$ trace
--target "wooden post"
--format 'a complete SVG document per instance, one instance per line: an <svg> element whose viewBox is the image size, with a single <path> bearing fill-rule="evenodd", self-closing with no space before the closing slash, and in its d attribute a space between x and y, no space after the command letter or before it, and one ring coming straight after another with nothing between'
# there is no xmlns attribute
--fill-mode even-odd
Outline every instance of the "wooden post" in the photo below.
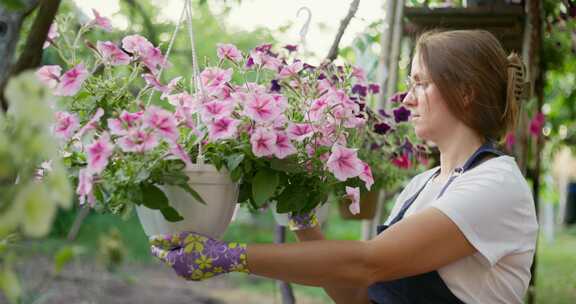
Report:
<svg viewBox="0 0 576 304"><path fill-rule="evenodd" d="M291 285L289 283L282 281L277 281L277 285L281 291L282 301L283 304L295 304L295 299ZM276 225L275 230L275 243L284 243L286 235L286 226Z"/></svg>
<svg viewBox="0 0 576 304"><path fill-rule="evenodd" d="M542 42L542 17L541 12L542 4L540 0L528 0L528 19L530 23L531 32L529 54L529 58L530 80L534 88L534 93L537 103L536 111L541 111L544 100L544 72L541 58ZM542 134L538 134L535 151L532 152L535 159L534 168L528 171L533 182L532 185L536 213L538 216L539 210L539 196L541 176L540 177L541 167L541 157L543 145L543 139ZM531 267L532 276L528 290L528 304L535 303L535 290L537 270L537 254L535 253L533 263ZM537 243L536 250L539 248Z"/></svg>

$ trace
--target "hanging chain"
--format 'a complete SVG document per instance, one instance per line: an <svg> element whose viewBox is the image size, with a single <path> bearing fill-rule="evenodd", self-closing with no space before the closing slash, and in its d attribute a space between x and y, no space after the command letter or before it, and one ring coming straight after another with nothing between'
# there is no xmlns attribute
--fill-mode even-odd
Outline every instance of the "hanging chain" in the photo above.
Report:
<svg viewBox="0 0 576 304"><path fill-rule="evenodd" d="M193 84L194 91L191 93L197 93L194 95L200 95L201 100L204 100L205 94L203 86L200 78L200 74L196 52L194 34L192 20L192 5L191 0L185 0L185 8L187 23L189 38L191 46L192 65L193 65L192 69L193 75L192 74L191 84ZM202 148L202 141L198 141L198 147L197 164L203 164L204 160ZM201 118L197 117L197 127L201 126L200 125L200 119Z"/></svg>

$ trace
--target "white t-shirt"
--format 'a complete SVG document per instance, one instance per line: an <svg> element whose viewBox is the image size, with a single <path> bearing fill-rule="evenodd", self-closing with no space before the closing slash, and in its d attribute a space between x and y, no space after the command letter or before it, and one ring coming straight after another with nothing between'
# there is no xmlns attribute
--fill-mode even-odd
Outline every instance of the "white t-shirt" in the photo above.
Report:
<svg viewBox="0 0 576 304"><path fill-rule="evenodd" d="M440 198L436 199L445 182L430 182L407 211L405 217L429 207L437 208L452 220L478 252L472 256L466 257L438 269L439 274L453 294L466 303L522 303L531 277L530 269L534 254L538 227L532 194L513 157L501 156L487 160L456 178ZM406 200L416 193L438 168L434 168L414 177L398 197L386 225L394 218Z"/></svg>

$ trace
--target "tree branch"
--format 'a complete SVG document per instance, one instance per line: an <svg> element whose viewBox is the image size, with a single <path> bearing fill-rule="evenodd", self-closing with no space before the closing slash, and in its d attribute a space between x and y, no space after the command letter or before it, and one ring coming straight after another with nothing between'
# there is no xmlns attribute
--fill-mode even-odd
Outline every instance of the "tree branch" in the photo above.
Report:
<svg viewBox="0 0 576 304"><path fill-rule="evenodd" d="M46 40L48 32L58 10L61 0L43 0L38 8L39 10L30 32L27 37L26 44L17 62L13 67L11 73L14 77L25 70L37 68L41 63L43 51L43 45Z"/></svg>
<svg viewBox="0 0 576 304"><path fill-rule="evenodd" d="M22 22L25 18L38 4L39 0L23 0L22 3L25 9L17 11L9 10L4 4L0 4L0 87L0 105L2 110L6 111L8 107L8 104L4 97L4 89L8 80L13 62L12 59L19 39Z"/></svg>
<svg viewBox="0 0 576 304"><path fill-rule="evenodd" d="M331 62L336 59L338 55L339 45L342 37L353 16L355 15L358 9L360 0L354 0L351 4L347 14L345 18L341 21L339 29L334 40L327 56L325 60Z"/></svg>

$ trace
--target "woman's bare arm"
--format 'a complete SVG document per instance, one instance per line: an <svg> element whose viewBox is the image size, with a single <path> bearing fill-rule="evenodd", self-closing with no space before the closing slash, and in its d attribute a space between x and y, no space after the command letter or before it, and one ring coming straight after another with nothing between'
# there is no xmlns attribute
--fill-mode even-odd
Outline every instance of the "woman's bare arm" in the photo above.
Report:
<svg viewBox="0 0 576 304"><path fill-rule="evenodd" d="M459 259L471 255L476 251L453 222L440 211L434 208L429 208L419 213L408 217L392 226L372 241L337 241L327 240L309 241L291 244L272 244L248 245L247 252L249 269L252 273L281 280L312 286L329 286L341 288L366 288L375 282L395 279L432 271Z"/></svg>

